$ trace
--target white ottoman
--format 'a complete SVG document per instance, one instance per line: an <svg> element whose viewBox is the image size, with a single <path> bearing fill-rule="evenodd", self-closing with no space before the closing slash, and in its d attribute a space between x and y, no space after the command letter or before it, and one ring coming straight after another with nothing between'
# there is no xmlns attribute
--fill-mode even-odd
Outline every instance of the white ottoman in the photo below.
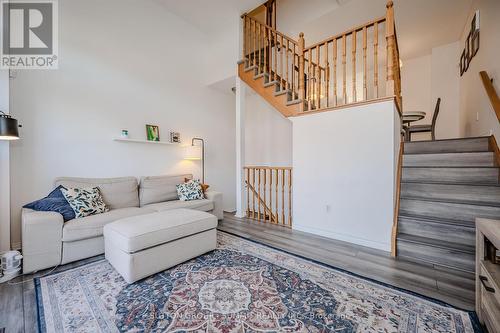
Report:
<svg viewBox="0 0 500 333"><path fill-rule="evenodd" d="M187 209L177 209L138 216L125 218L109 224L104 227L105 257L127 282L131 283L161 271L215 249L216 245L216 235L217 219L214 215L204 212Z"/></svg>

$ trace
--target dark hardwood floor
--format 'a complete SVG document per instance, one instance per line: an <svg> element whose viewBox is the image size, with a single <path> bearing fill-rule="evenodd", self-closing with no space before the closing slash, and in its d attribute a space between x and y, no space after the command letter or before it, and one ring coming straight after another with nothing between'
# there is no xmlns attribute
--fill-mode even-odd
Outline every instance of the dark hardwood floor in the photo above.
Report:
<svg viewBox="0 0 500 333"><path fill-rule="evenodd" d="M218 223L220 230L252 240L361 275L382 282L427 296L441 300L462 309L473 310L474 306L474 279L470 274L447 270L440 268L391 258L389 254L384 252L285 228L272 225L267 225L246 219L235 218L232 214L226 213L224 220ZM31 274L0 285L0 333L4 327L6 332L12 333L23 332L37 332L37 313L33 278L46 274L52 270L45 270L33 275ZM103 258L103 255L58 267L55 272L68 269Z"/></svg>

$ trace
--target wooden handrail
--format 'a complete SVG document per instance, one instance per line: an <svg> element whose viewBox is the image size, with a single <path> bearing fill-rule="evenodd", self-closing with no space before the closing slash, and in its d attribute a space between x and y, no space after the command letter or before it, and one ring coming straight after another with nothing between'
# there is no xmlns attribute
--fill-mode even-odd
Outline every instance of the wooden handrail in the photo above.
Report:
<svg viewBox="0 0 500 333"><path fill-rule="evenodd" d="M500 121L500 100L498 95L493 85L491 80L486 71L482 71L479 73L483 83L485 89L498 120Z"/></svg>
<svg viewBox="0 0 500 333"><path fill-rule="evenodd" d="M282 226L292 227L292 167L249 166L244 167L247 201L246 213L247 217L264 223L268 222Z"/></svg>

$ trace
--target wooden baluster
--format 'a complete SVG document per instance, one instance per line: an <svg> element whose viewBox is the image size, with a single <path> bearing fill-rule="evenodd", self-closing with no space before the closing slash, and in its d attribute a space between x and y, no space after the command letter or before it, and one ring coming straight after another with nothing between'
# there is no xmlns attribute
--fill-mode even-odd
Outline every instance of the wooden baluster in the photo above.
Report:
<svg viewBox="0 0 500 333"><path fill-rule="evenodd" d="M367 100L367 27L364 27L363 30L363 100Z"/></svg>
<svg viewBox="0 0 500 333"><path fill-rule="evenodd" d="M378 23L374 23L374 40L373 44L374 50L374 97L377 98L379 97L378 78L378 32L379 28L378 27Z"/></svg>
<svg viewBox="0 0 500 333"><path fill-rule="evenodd" d="M325 78L325 90L324 88L325 93L326 103L326 107L329 107L329 82L330 78L329 65L328 43L327 41L324 45L324 56L325 68L324 72Z"/></svg>
<svg viewBox="0 0 500 333"><path fill-rule="evenodd" d="M353 30L352 37L352 101L353 103L357 101L357 97L356 80L356 60L357 36L357 32Z"/></svg>
<svg viewBox="0 0 500 333"><path fill-rule="evenodd" d="M258 206L258 219L260 222L261 218L261 170L259 167L258 172L258 190L257 194Z"/></svg>
<svg viewBox="0 0 500 333"><path fill-rule="evenodd" d="M307 53L307 60L309 64L309 65L307 69L307 101L309 105L308 110L312 110L312 106L311 102L312 98L312 79L311 75L313 71L312 70L312 49L309 49Z"/></svg>
<svg viewBox="0 0 500 333"><path fill-rule="evenodd" d="M302 101L302 105L304 105L305 99L305 84L304 75L305 69L304 52L305 42L304 35L302 32L299 34L298 53L298 68L299 66L298 75L298 83L299 97ZM303 111L304 107L303 108L302 106L301 111Z"/></svg>
<svg viewBox="0 0 500 333"><path fill-rule="evenodd" d="M274 33L274 62L275 66L274 75L274 80L277 81L278 81L278 47L279 49L278 36L276 30Z"/></svg>
<svg viewBox="0 0 500 333"><path fill-rule="evenodd" d="M395 34L394 25L394 19L393 2L389 1L386 6L387 7L386 22L386 27L387 67L386 71L387 75L386 80L386 96L391 96L395 95L395 84L394 80L395 76L394 72L395 60L395 41L394 32Z"/></svg>
<svg viewBox="0 0 500 333"><path fill-rule="evenodd" d="M296 92L297 90L295 85L296 79L295 81L296 69L295 71L296 65L296 47L295 43L293 43L292 60L292 75L291 80L292 80L291 84L292 90L292 100L295 100L296 98Z"/></svg>
<svg viewBox="0 0 500 333"><path fill-rule="evenodd" d="M338 97L337 88L337 44L337 40L336 37L333 41L333 85L334 101L334 106L337 106L337 95Z"/></svg>
<svg viewBox="0 0 500 333"><path fill-rule="evenodd" d="M257 58L256 60L257 54L257 45L256 28L256 22L252 20L253 24L252 30L253 48L253 66L256 66Z"/></svg>
<svg viewBox="0 0 500 333"><path fill-rule="evenodd" d="M343 75L343 104L347 104L347 89L346 85L347 81L346 75L347 71L346 66L346 35L343 35L342 38L342 55Z"/></svg>
<svg viewBox="0 0 500 333"><path fill-rule="evenodd" d="M243 60L246 60L246 52L247 36L246 32L247 26L247 17L245 16L243 16L244 23L243 24ZM245 66L246 68L246 64L245 62Z"/></svg>
<svg viewBox="0 0 500 333"><path fill-rule="evenodd" d="M292 170L290 169L287 171L289 172L288 183L288 226L292 227Z"/></svg>
<svg viewBox="0 0 500 333"><path fill-rule="evenodd" d="M273 31L270 27L269 30L268 37L268 41L269 47L268 45L269 50L268 55L268 63L269 69L268 67L269 73L269 81L270 83L273 79L273 46L272 41L273 37Z"/></svg>
<svg viewBox="0 0 500 333"><path fill-rule="evenodd" d="M263 71L265 75L267 72L267 60L268 62L267 55L267 27L265 26L263 26L264 30L263 31L263 44L264 62L264 66Z"/></svg>
<svg viewBox="0 0 500 333"><path fill-rule="evenodd" d="M246 182L247 192L246 190L247 198L247 204L246 215L249 219L250 215L250 169L245 167L246 175Z"/></svg>
<svg viewBox="0 0 500 333"><path fill-rule="evenodd" d="M271 167L269 175L269 206L268 204L270 215L270 222L273 222L272 202L272 196L273 178L273 170Z"/></svg>
<svg viewBox="0 0 500 333"><path fill-rule="evenodd" d="M263 202L264 208L263 206L264 212L264 221L268 220L267 219L267 213L268 213L266 209L267 203L266 199L267 187L267 169L264 168L263 170L264 174L263 181Z"/></svg>
<svg viewBox="0 0 500 333"><path fill-rule="evenodd" d="M286 223L285 216L285 171L287 170L283 169L282 170L282 185L281 183L282 191L282 224L284 224Z"/></svg>
<svg viewBox="0 0 500 333"><path fill-rule="evenodd" d="M289 48L289 41L290 40L286 39L285 60L286 58L285 66L286 64L286 89L289 89L290 85L289 74L289 62L288 58Z"/></svg>
<svg viewBox="0 0 500 333"><path fill-rule="evenodd" d="M283 37L284 36L280 35L280 90L284 90L284 72L283 68L284 64L283 56L284 46Z"/></svg>
<svg viewBox="0 0 500 333"><path fill-rule="evenodd" d="M279 169L276 169L275 178L275 209L276 219L276 223L279 224L279 213L278 215L279 209L279 198L278 194L279 182Z"/></svg>
<svg viewBox="0 0 500 333"><path fill-rule="evenodd" d="M260 74L261 72L261 63L262 55L261 34L261 25L259 22L258 27L258 32L257 36L258 44L258 59L257 61L258 65L258 69L257 73Z"/></svg>
<svg viewBox="0 0 500 333"><path fill-rule="evenodd" d="M318 111L321 107L320 105L321 103L321 96L320 98L321 92L321 78L320 57L320 49L318 44L316 47L316 75L315 73L316 80L315 84L316 92L316 108Z"/></svg>
<svg viewBox="0 0 500 333"><path fill-rule="evenodd" d="M252 190L252 208L253 206L252 213L252 218L255 219L256 210L255 197L256 197L255 190L255 168L252 168L252 186L254 190L253 192Z"/></svg>

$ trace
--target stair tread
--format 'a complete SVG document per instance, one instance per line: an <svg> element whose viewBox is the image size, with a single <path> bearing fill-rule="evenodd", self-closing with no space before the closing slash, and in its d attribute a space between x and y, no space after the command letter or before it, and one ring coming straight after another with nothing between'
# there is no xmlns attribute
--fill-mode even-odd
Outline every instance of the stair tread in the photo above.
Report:
<svg viewBox="0 0 500 333"><path fill-rule="evenodd" d="M402 180L400 184L412 184L431 185L435 185L466 186L488 187L491 187L500 188L500 183L475 182L471 181L472 182L457 182L435 181L431 181L425 180L421 181L417 180L413 181L406 180Z"/></svg>
<svg viewBox="0 0 500 333"><path fill-rule="evenodd" d="M473 138L460 138L440 140L430 141L424 141L404 142L404 154L407 155L431 153L464 152L490 152L489 137L475 137Z"/></svg>
<svg viewBox="0 0 500 333"><path fill-rule="evenodd" d="M466 200L438 198L431 198L425 197L411 196L401 195L401 199L414 200L432 202L444 203L459 204L477 206L500 207L500 202L496 203L497 202L472 201Z"/></svg>
<svg viewBox="0 0 500 333"><path fill-rule="evenodd" d="M434 218L426 216L404 213L398 214L398 218L417 220L420 222L427 223L440 224L454 226L465 227L470 228L475 230L475 222L470 221L456 220L441 218Z"/></svg>
<svg viewBox="0 0 500 333"><path fill-rule="evenodd" d="M400 203L400 211L404 214L420 215L438 219L445 218L452 220L473 221L478 217L489 218L500 218L500 209L498 206L486 205L481 205L466 203L459 203L443 201L427 200L420 198L401 198Z"/></svg>
<svg viewBox="0 0 500 333"><path fill-rule="evenodd" d="M475 254L475 247L473 246L461 244L457 243L434 239L418 236L406 234L402 234L398 234L397 239L399 241L409 242L421 245L431 246L436 248L440 248L450 250L457 251L469 254Z"/></svg>

